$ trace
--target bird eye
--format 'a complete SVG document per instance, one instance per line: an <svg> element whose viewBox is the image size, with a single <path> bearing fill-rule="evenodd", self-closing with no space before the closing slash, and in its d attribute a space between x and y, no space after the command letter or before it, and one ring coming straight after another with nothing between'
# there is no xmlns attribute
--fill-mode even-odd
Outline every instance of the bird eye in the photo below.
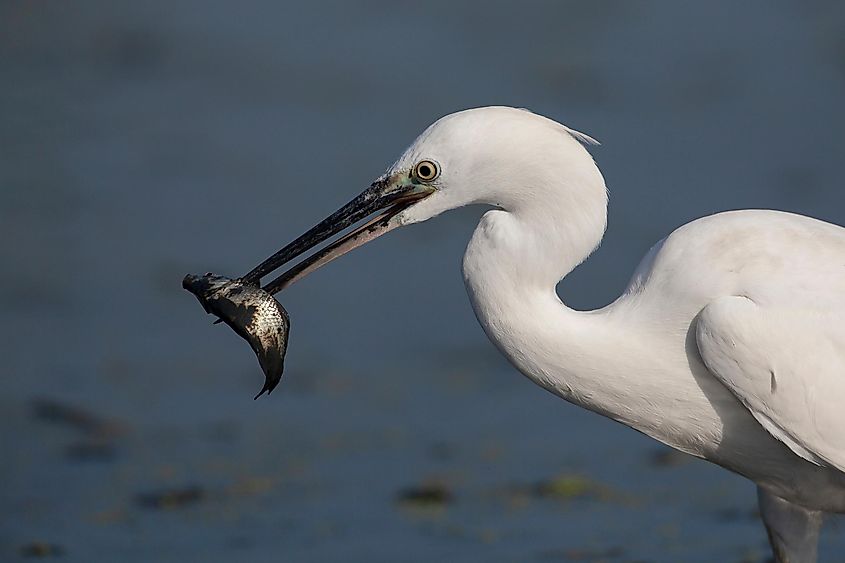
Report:
<svg viewBox="0 0 845 563"><path fill-rule="evenodd" d="M439 174L439 168L437 164L429 160L423 160L416 164L413 170L413 175L419 180L427 182L435 179Z"/></svg>

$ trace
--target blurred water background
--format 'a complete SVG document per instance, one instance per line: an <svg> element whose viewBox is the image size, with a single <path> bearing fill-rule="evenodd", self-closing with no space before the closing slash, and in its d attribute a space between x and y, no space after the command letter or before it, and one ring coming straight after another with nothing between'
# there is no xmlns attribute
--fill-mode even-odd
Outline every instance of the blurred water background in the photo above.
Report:
<svg viewBox="0 0 845 563"><path fill-rule="evenodd" d="M0 2L0 373L0 560L60 556L67 561L367 561L611 561L763 562L769 554L751 483L708 464L671 453L644 436L552 397L511 369L486 340L468 305L459 270L461 254L480 210L463 210L385 237L320 271L281 296L293 322L286 377L272 396L252 401L263 380L253 355L227 328L214 327L179 282L185 272L242 273L367 186L430 121L455 110L488 104L522 105L593 135L604 143L592 150L611 190L610 225L603 247L560 286L561 295L575 308L600 307L614 298L649 245L686 221L720 210L749 207L786 209L845 224L845 192L842 180L845 83L845 4L836 1L660 2L162 2ZM835 517L827 523L821 548L823 561L844 561L845 531Z"/></svg>

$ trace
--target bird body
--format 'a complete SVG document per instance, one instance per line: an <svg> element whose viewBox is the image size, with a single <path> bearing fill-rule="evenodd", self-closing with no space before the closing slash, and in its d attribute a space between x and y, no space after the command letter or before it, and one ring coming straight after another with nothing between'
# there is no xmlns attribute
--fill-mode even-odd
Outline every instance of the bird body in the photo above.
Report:
<svg viewBox="0 0 845 563"><path fill-rule="evenodd" d="M503 211L488 212L476 230L464 260L464 274L473 307L484 330L504 355L524 374L543 387L569 401L609 417L677 449L718 464L746 476L788 500L814 510L845 511L845 473L835 467L825 467L802 458L758 423L747 407L705 366L695 338L700 314L723 297L742 296L768 306L807 307L808 315L831 319L845 294L845 266L845 229L797 215L771 211L753 210L722 213L687 224L656 245L643 259L622 296L601 310L583 312L570 309L559 300L552 284L532 288L514 285L501 270L524 271L529 253L513 252L509 263L495 239L516 222ZM759 353L766 357L789 353L800 362L815 352L794 339ZM805 252L825 236L840 245L840 262L831 259L828 246L811 256ZM839 428L845 425L845 395L835 393L825 398L838 404L843 412ZM750 245L757 248L753 258L744 258ZM845 346L838 351L845 358Z"/></svg>
<svg viewBox="0 0 845 563"><path fill-rule="evenodd" d="M558 298L555 286L597 248L606 229L607 199L604 179L583 145L593 139L540 116L510 108L482 108L450 115L430 126L393 167L393 174L420 157L443 162L443 188L399 215L404 224L415 223L462 204L483 203L497 207L483 215L468 245L463 262L464 279L475 314L489 338L520 372L557 396L622 423L672 447L748 477L758 485L761 510L778 562L814 562L822 511L845 512L845 324L845 228L795 214L765 210L732 211L701 218L677 229L647 252L622 295L606 307L592 311L574 311ZM461 160L446 178L451 161Z"/></svg>

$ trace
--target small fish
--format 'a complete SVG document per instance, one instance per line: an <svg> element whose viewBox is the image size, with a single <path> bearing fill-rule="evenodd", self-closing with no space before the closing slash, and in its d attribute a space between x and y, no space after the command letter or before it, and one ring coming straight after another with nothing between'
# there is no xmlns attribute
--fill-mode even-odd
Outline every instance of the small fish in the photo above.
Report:
<svg viewBox="0 0 845 563"><path fill-rule="evenodd" d="M289 315L279 302L270 294L259 287L240 280L208 273L204 275L186 275L182 283L184 288L195 295L207 313L215 315L249 343L256 355L265 376L265 383L256 399L267 391L268 395L278 384L282 376L290 326Z"/></svg>

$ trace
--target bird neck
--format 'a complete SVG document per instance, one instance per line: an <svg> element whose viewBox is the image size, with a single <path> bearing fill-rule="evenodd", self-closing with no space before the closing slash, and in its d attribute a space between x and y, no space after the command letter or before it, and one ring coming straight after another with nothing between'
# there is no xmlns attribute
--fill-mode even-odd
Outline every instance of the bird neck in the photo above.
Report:
<svg viewBox="0 0 845 563"><path fill-rule="evenodd" d="M532 293L539 293L552 298L561 306L555 291L556 285L595 250L601 242L607 225L607 193L603 177L587 152L579 146L578 158L566 177L550 172L532 177L528 186L507 190L498 204L499 209L486 213L479 223L467 248L464 260L464 271L469 292L489 299L522 296ZM547 171L553 167L535 167L534 171Z"/></svg>
<svg viewBox="0 0 845 563"><path fill-rule="evenodd" d="M586 258L600 243L606 224L606 201L603 182L599 174L597 184L579 195L582 199L576 202L571 196L544 198L535 202L525 201L509 210L496 210L485 213L475 231L464 255L463 270L467 290L478 320L491 340L518 370L543 387L571 401L621 421L629 418L607 399L624 395L624 365L612 365L625 354L606 354L608 347L623 340L603 313L574 311L562 303L556 292L557 283Z"/></svg>

